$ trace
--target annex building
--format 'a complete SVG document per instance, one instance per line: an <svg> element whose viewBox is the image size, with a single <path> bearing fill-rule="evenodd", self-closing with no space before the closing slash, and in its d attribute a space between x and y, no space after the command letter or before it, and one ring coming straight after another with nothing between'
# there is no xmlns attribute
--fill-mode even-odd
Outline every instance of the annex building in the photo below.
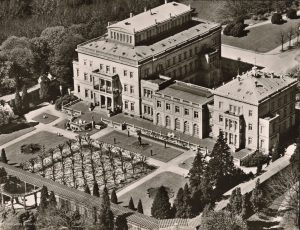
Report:
<svg viewBox="0 0 300 230"><path fill-rule="evenodd" d="M125 20L107 26L107 33L102 36L86 42L77 46L78 60L73 62L74 74L74 94L83 100L93 103L97 108L111 111L112 113L123 112L133 116L147 117L153 121L153 105L143 98L144 90L147 86L146 81L156 75L160 74L176 80L187 82L211 88L221 84L220 65L221 33L221 25L192 17L192 10L190 6L174 2L167 3L134 16L132 14ZM149 90L149 94L153 95L153 91ZM145 111L144 104L149 107Z"/></svg>

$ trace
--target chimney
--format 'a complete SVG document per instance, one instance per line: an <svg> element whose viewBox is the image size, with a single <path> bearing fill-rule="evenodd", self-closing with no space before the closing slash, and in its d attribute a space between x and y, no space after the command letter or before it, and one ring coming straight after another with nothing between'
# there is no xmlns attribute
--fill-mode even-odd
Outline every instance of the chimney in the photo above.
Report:
<svg viewBox="0 0 300 230"><path fill-rule="evenodd" d="M108 22L108 26L110 26L110 22Z"/></svg>
<svg viewBox="0 0 300 230"><path fill-rule="evenodd" d="M144 7L144 12L148 11L147 10L147 7Z"/></svg>
<svg viewBox="0 0 300 230"><path fill-rule="evenodd" d="M170 12L170 18L172 18L172 14Z"/></svg>
<svg viewBox="0 0 300 230"><path fill-rule="evenodd" d="M169 3L168 2L168 0L165 0L165 4Z"/></svg>
<svg viewBox="0 0 300 230"><path fill-rule="evenodd" d="M130 18L134 17L133 16L133 13L131 11L130 13Z"/></svg>

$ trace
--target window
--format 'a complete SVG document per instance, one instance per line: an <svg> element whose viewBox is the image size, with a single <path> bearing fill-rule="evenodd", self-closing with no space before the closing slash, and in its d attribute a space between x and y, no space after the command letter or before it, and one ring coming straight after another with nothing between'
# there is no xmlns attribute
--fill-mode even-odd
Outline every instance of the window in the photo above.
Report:
<svg viewBox="0 0 300 230"><path fill-rule="evenodd" d="M93 82L93 78L91 74L90 77L90 82Z"/></svg>
<svg viewBox="0 0 300 230"><path fill-rule="evenodd" d="M192 52L193 52L191 48L189 51L190 58L191 56L192 58Z"/></svg>
<svg viewBox="0 0 300 230"><path fill-rule="evenodd" d="M116 73L116 67L113 67L113 73Z"/></svg>
<svg viewBox="0 0 300 230"><path fill-rule="evenodd" d="M93 62L92 61L89 62L90 66L91 68L93 64Z"/></svg>
<svg viewBox="0 0 300 230"><path fill-rule="evenodd" d="M124 106L127 111L128 108L128 101L125 101Z"/></svg>
<svg viewBox="0 0 300 230"><path fill-rule="evenodd" d="M223 106L223 102L219 101L219 108L221 109Z"/></svg>
<svg viewBox="0 0 300 230"><path fill-rule="evenodd" d="M126 84L124 84L124 92L127 92L128 90L128 85Z"/></svg>
<svg viewBox="0 0 300 230"><path fill-rule="evenodd" d="M88 76L88 74L86 73L84 73L84 80L87 80Z"/></svg>
<svg viewBox="0 0 300 230"><path fill-rule="evenodd" d="M93 98L93 92L91 90L90 94L92 100Z"/></svg>
<svg viewBox="0 0 300 230"><path fill-rule="evenodd" d="M110 66L106 66L106 72L110 72Z"/></svg>
<svg viewBox="0 0 300 230"><path fill-rule="evenodd" d="M100 70L103 70L103 64L100 64Z"/></svg>
<svg viewBox="0 0 300 230"><path fill-rule="evenodd" d="M166 127L169 127L167 128L171 127L171 121L169 116L166 116L165 122L167 123L165 123Z"/></svg>
<svg viewBox="0 0 300 230"><path fill-rule="evenodd" d="M187 52L185 50L184 55L184 59L188 58L187 57Z"/></svg>
<svg viewBox="0 0 300 230"><path fill-rule="evenodd" d="M252 116L253 115L252 110L249 110L249 116Z"/></svg>
<svg viewBox="0 0 300 230"><path fill-rule="evenodd" d="M193 135L198 136L199 134L199 126L196 124L194 124L193 127Z"/></svg>
<svg viewBox="0 0 300 230"><path fill-rule="evenodd" d="M180 109L179 106L175 106L175 113L180 113Z"/></svg>
<svg viewBox="0 0 300 230"><path fill-rule="evenodd" d="M134 92L134 87L132 86L130 86L130 93L133 94Z"/></svg>
<svg viewBox="0 0 300 230"><path fill-rule="evenodd" d="M161 117L159 113L157 113L156 118L156 124L159 125L161 124Z"/></svg>
<svg viewBox="0 0 300 230"><path fill-rule="evenodd" d="M284 98L284 103L287 103L287 95L285 95Z"/></svg>
<svg viewBox="0 0 300 230"><path fill-rule="evenodd" d="M171 60L169 58L167 61L167 67L170 67L171 63Z"/></svg>
<svg viewBox="0 0 300 230"><path fill-rule="evenodd" d="M131 103L131 111L134 111L134 103Z"/></svg>
<svg viewBox="0 0 300 230"><path fill-rule="evenodd" d="M176 57L173 57L173 65L177 64L176 63Z"/></svg>
<svg viewBox="0 0 300 230"><path fill-rule="evenodd" d="M147 77L148 77L149 73L149 68L148 68L144 70L144 76Z"/></svg>
<svg viewBox="0 0 300 230"><path fill-rule="evenodd" d="M185 115L189 115L189 109L184 109L184 113Z"/></svg>
<svg viewBox="0 0 300 230"><path fill-rule="evenodd" d="M219 115L219 122L223 122L223 116L221 115Z"/></svg>
<svg viewBox="0 0 300 230"><path fill-rule="evenodd" d="M133 78L133 72L130 72L130 78Z"/></svg>
<svg viewBox="0 0 300 230"><path fill-rule="evenodd" d="M179 61L180 63L181 61L181 55L180 53L178 57Z"/></svg>
<svg viewBox="0 0 300 230"><path fill-rule="evenodd" d="M199 53L198 52L198 47L196 45L195 50L195 54Z"/></svg>
<svg viewBox="0 0 300 230"><path fill-rule="evenodd" d="M77 73L77 77L79 77L79 69L77 67L76 71Z"/></svg>
<svg viewBox="0 0 300 230"><path fill-rule="evenodd" d="M127 76L127 70L124 70L123 72L124 76Z"/></svg>
<svg viewBox="0 0 300 230"><path fill-rule="evenodd" d="M189 133L189 122L185 121L184 124L184 128L183 132L185 133Z"/></svg>
<svg viewBox="0 0 300 230"><path fill-rule="evenodd" d="M196 111L194 111L194 118L198 118L199 116L198 112Z"/></svg>
<svg viewBox="0 0 300 230"><path fill-rule="evenodd" d="M175 120L175 130L180 130L180 121L177 117Z"/></svg>
<svg viewBox="0 0 300 230"><path fill-rule="evenodd" d="M170 110L170 104L168 103L166 103L166 110Z"/></svg>
<svg viewBox="0 0 300 230"><path fill-rule="evenodd" d="M260 141L260 147L261 149L264 145L264 140L262 138Z"/></svg>
<svg viewBox="0 0 300 230"><path fill-rule="evenodd" d="M252 124L250 122L248 125L248 130L252 130Z"/></svg>
<svg viewBox="0 0 300 230"><path fill-rule="evenodd" d="M279 98L278 101L278 105L280 108L281 104L281 98Z"/></svg>
<svg viewBox="0 0 300 230"><path fill-rule="evenodd" d="M160 108L161 106L161 101L157 101L157 107Z"/></svg>
<svg viewBox="0 0 300 230"><path fill-rule="evenodd" d="M85 58L84 60L84 65L88 64L87 63L87 60Z"/></svg>
<svg viewBox="0 0 300 230"><path fill-rule="evenodd" d="M248 143L249 145L252 144L252 137L248 137Z"/></svg>
<svg viewBox="0 0 300 230"><path fill-rule="evenodd" d="M88 97L88 91L89 90L85 89L85 97Z"/></svg>
<svg viewBox="0 0 300 230"><path fill-rule="evenodd" d="M80 85L78 85L77 88L77 92L80 93Z"/></svg>

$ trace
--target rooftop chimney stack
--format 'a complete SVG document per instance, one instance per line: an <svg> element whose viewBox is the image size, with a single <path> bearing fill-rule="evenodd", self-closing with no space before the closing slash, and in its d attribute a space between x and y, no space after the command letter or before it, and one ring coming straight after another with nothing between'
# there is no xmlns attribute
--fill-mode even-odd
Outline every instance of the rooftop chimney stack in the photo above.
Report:
<svg viewBox="0 0 300 230"><path fill-rule="evenodd" d="M131 11L130 13L130 18L134 17L133 16L133 13Z"/></svg>
<svg viewBox="0 0 300 230"><path fill-rule="evenodd" d="M144 7L144 12L148 11L147 10L147 7Z"/></svg>
<svg viewBox="0 0 300 230"><path fill-rule="evenodd" d="M165 0L165 4L169 3L168 2L168 0Z"/></svg>

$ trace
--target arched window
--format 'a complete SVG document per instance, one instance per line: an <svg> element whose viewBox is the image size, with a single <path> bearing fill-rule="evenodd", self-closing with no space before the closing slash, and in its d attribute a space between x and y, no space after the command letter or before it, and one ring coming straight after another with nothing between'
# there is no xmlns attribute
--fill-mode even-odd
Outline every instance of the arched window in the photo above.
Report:
<svg viewBox="0 0 300 230"><path fill-rule="evenodd" d="M196 124L194 124L193 127L193 134L194 136L198 136L199 134L199 126Z"/></svg>
<svg viewBox="0 0 300 230"><path fill-rule="evenodd" d="M186 121L184 123L184 128L183 132L185 133L189 133L189 123L190 122Z"/></svg>
<svg viewBox="0 0 300 230"><path fill-rule="evenodd" d="M177 117L175 120L175 130L180 130L180 121Z"/></svg>
<svg viewBox="0 0 300 230"><path fill-rule="evenodd" d="M165 124L167 128L170 128L171 126L171 121L169 116L166 116L165 120Z"/></svg>
<svg viewBox="0 0 300 230"><path fill-rule="evenodd" d="M157 113L156 118L156 124L159 125L161 124L161 117L159 113Z"/></svg>

